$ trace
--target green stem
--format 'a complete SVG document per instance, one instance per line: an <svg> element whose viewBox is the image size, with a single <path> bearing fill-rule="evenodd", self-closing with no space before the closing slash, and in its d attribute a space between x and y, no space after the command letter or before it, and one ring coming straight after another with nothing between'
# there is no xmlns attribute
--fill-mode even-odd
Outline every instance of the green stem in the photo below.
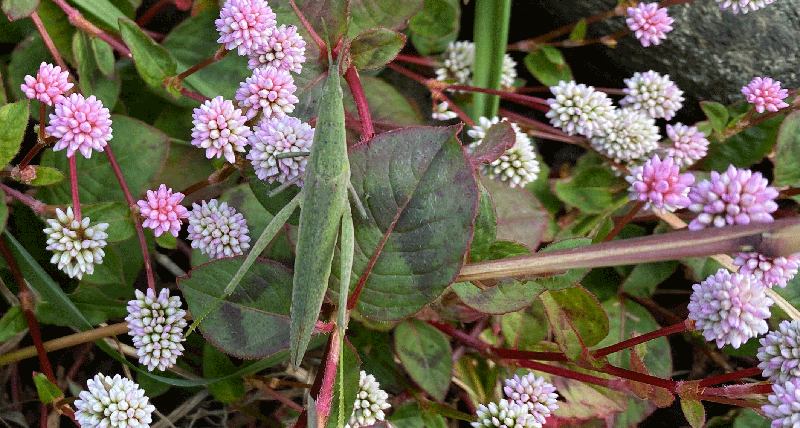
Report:
<svg viewBox="0 0 800 428"><path fill-rule="evenodd" d="M473 74L473 86L496 90L500 89L504 54L505 56L508 37L512 0L476 0L474 29L475 55L476 59ZM477 121L479 117L484 116L490 118L496 116L499 106L499 96L482 93L473 93L473 101L472 118Z"/></svg>

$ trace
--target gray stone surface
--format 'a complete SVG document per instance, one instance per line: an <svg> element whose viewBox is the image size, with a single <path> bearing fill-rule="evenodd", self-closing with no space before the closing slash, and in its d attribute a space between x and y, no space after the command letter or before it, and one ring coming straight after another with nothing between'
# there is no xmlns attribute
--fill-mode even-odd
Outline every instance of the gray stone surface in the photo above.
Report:
<svg viewBox="0 0 800 428"><path fill-rule="evenodd" d="M686 94L689 101L710 100L726 103L742 100L741 87L757 76L767 76L781 81L784 88L797 89L800 84L800 0L780 0L757 11L737 15L719 9L714 0L697 0L669 8L670 16L675 20L674 29L660 45L646 48L631 34L621 37L617 48L594 51L630 72L653 70L669 74ZM556 0L539 3L536 8L546 7L545 13L558 23L568 23L614 7L616 0ZM590 36L611 34L627 27L622 16L589 26ZM597 72L603 73L602 62L591 65ZM530 6L519 5L520 11ZM573 69L582 66L574 63Z"/></svg>

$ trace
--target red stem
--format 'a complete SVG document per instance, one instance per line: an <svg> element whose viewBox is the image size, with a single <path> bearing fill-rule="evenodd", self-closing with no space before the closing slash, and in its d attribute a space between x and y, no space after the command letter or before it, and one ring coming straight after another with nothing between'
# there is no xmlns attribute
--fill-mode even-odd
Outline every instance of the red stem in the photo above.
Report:
<svg viewBox="0 0 800 428"><path fill-rule="evenodd" d="M127 58L132 58L132 55L129 49L121 42L112 37L83 17L83 15L77 10L72 7L64 0L53 0L68 16L69 22L73 25L83 30L91 36L97 37L109 44L114 49Z"/></svg>
<svg viewBox="0 0 800 428"><path fill-rule="evenodd" d="M683 332L688 330L686 323L682 322L677 324L663 328L625 340L616 344L597 350L592 353L594 357L599 358L649 341L662 337L668 336L672 334Z"/></svg>
<svg viewBox="0 0 800 428"><path fill-rule="evenodd" d="M133 222L136 229L143 255L145 269L149 288L155 293L156 291L153 270L151 261L139 215L134 215ZM112 168L124 194L126 200L132 213L136 212L137 205L133 198L120 168L109 144L104 149Z"/></svg>
<svg viewBox="0 0 800 428"><path fill-rule="evenodd" d="M69 69L55 46L54 43L47 32L36 10L30 16L37 30L40 34L46 46L50 52L57 64L61 67L62 71L69 71Z"/></svg>
<svg viewBox="0 0 800 428"><path fill-rule="evenodd" d="M173 1L171 0L160 0L156 3L141 16L136 22L138 26L142 27L148 23L160 12L169 4Z"/></svg>
<svg viewBox="0 0 800 428"><path fill-rule="evenodd" d="M326 44L320 37L313 28L304 15L296 5L294 0L290 0L289 2L294 11L303 25L306 29L313 40L318 47L321 53L326 51Z"/></svg>
<svg viewBox="0 0 800 428"><path fill-rule="evenodd" d="M362 127L360 143L364 143L370 140L375 134L368 102L359 78L357 70L351 65L345 73L344 77L350 88L357 110Z"/></svg>
<svg viewBox="0 0 800 428"><path fill-rule="evenodd" d="M176 78L177 80L181 81L192 74L222 59L226 56L229 51L222 45L215 54L211 57L197 64L185 71L179 74ZM161 0L166 1L168 0Z"/></svg>
<svg viewBox="0 0 800 428"><path fill-rule="evenodd" d="M549 365L533 361L523 360L518 360L513 363L519 366L534 370L543 372L562 377L579 381L604 387L618 391L629 392L629 390L620 380L603 378L571 370L556 366Z"/></svg>
<svg viewBox="0 0 800 428"><path fill-rule="evenodd" d="M42 215L42 214L51 216L55 214L54 209L48 209L49 206L33 198L3 184L0 184L0 188L8 195L16 199L32 209L37 214Z"/></svg>
<svg viewBox="0 0 800 428"><path fill-rule="evenodd" d="M326 356L324 374L319 394L317 398L317 410L319 426L327 426L327 420L331 409L331 405L339 358L341 350L338 329L334 329L331 334L331 338L330 347Z"/></svg>
<svg viewBox="0 0 800 428"><path fill-rule="evenodd" d="M669 379L664 379L646 374L614 366L608 363L606 363L599 371L622 378L638 382L652 385L664 388L674 394L677 390L677 382Z"/></svg>
<svg viewBox="0 0 800 428"><path fill-rule="evenodd" d="M24 169L37 153L46 145L45 138L45 125L46 103L40 103L40 118L39 125L38 140L35 146L27 153L25 157L18 166L20 170Z"/></svg>
<svg viewBox="0 0 800 428"><path fill-rule="evenodd" d="M551 109L545 99L506 91L483 88L466 85L451 85L446 88L449 90L459 90L471 92L479 92L497 95L504 99L515 102L519 104L533 108L546 113Z"/></svg>
<svg viewBox="0 0 800 428"><path fill-rule="evenodd" d="M634 205L624 217L620 220L619 220L615 226L603 240L602 242L610 242L613 238L617 236L622 229L636 216L645 205L645 201L637 201Z"/></svg>
<svg viewBox="0 0 800 428"><path fill-rule="evenodd" d="M437 66L436 62L429 59L415 56L411 56L402 54L398 54L393 60L417 64L425 66L433 67Z"/></svg>
<svg viewBox="0 0 800 428"><path fill-rule="evenodd" d="M762 371L759 367L752 367L750 368L708 378L699 381L698 387L707 387L744 378L761 375Z"/></svg>
<svg viewBox="0 0 800 428"><path fill-rule="evenodd" d="M70 174L70 183L72 199L73 211L76 220L80 222L81 218L81 208L79 198L79 191L77 178L76 155L74 152L68 159Z"/></svg>
<svg viewBox="0 0 800 428"><path fill-rule="evenodd" d="M203 103L211 99L209 98L196 92L189 90L185 88L181 88L180 90L180 94L196 101Z"/></svg>
<svg viewBox="0 0 800 428"><path fill-rule="evenodd" d="M757 394L771 394L773 391L773 387L772 383L766 382L756 383L732 385L712 388L706 388L702 390L702 394L708 396L739 397Z"/></svg>
<svg viewBox="0 0 800 428"><path fill-rule="evenodd" d="M429 79L424 77L397 64L390 62L386 66L414 80L423 85L427 86L427 82Z"/></svg>

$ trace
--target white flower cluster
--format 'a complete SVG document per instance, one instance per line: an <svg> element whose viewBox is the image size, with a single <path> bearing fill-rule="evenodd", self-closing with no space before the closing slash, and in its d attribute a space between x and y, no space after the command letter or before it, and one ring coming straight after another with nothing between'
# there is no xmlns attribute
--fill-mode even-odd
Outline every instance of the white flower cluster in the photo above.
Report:
<svg viewBox="0 0 800 428"><path fill-rule="evenodd" d="M515 144L496 160L488 164L481 164L480 169L481 173L493 179L497 178L513 187L522 187L536 180L540 167L530 139L526 134L522 132L516 123L510 123L515 132L516 140ZM479 120L480 124L468 131L468 135L476 140L466 150L471 151L480 144L491 126L500 122L500 117L495 117L490 120L482 116Z"/></svg>

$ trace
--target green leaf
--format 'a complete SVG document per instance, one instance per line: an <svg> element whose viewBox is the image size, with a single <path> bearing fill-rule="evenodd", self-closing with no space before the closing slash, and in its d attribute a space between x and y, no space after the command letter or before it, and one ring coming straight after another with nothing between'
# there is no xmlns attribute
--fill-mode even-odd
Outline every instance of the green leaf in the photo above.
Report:
<svg viewBox="0 0 800 428"><path fill-rule="evenodd" d="M701 164L703 170L725 171L732 163L735 167L744 168L759 162L772 151L776 143L779 128L783 120L784 115L778 115L756 125L748 128L720 143L714 143L709 148L708 154Z"/></svg>
<svg viewBox="0 0 800 428"><path fill-rule="evenodd" d="M585 18L579 21L575 26L571 32L569 36L569 40L576 41L582 40L585 38L587 29L587 23Z"/></svg>
<svg viewBox="0 0 800 428"><path fill-rule="evenodd" d="M503 315L501 321L501 330L506 343L509 347L522 350L534 350L539 343L547 337L549 327L542 302L537 299L532 305L525 310L506 314Z"/></svg>
<svg viewBox="0 0 800 428"><path fill-rule="evenodd" d="M608 317L595 297L581 286L575 286L564 290L544 292L540 297L549 321L560 349L572 360L576 360L581 354L584 347L591 347L598 343L609 334L609 322Z"/></svg>
<svg viewBox="0 0 800 428"><path fill-rule="evenodd" d="M508 39L512 0L476 0L475 7L475 16L481 18L473 20L473 39L475 43L475 57L481 60L474 62L473 69L472 86L497 90L501 89L501 78ZM475 91L472 95L472 105L471 118L477 122L479 117L496 117L499 106L499 96Z"/></svg>
<svg viewBox="0 0 800 428"><path fill-rule="evenodd" d="M379 78L367 75L360 75L361 81L369 106L373 122L383 122L398 127L417 125L423 123L418 109L411 105L408 99L393 86ZM345 98L344 103L346 111L357 116L357 111L349 90L345 90Z"/></svg>
<svg viewBox="0 0 800 428"><path fill-rule="evenodd" d="M39 0L2 0L2 9L10 21L13 21L30 16L35 11L39 4Z"/></svg>
<svg viewBox="0 0 800 428"><path fill-rule="evenodd" d="M352 65L361 70L374 70L384 66L389 62L393 60L402 49L405 44L406 39L405 35L396 31L385 28L377 27L364 30L353 39L350 46L350 53L352 60Z"/></svg>
<svg viewBox="0 0 800 428"><path fill-rule="evenodd" d="M38 7L37 12L46 30L57 50L68 64L73 63L74 56L71 45L74 34L79 31L70 21L66 13L52 0L41 0Z"/></svg>
<svg viewBox="0 0 800 428"><path fill-rule="evenodd" d="M652 296L657 286L667 279L677 270L679 262L675 261L667 261L663 262L658 262L637 264L622 284L620 288L631 295L644 298L648 298Z"/></svg>
<svg viewBox="0 0 800 428"><path fill-rule="evenodd" d="M471 159L474 164L494 162L516 143L516 134L510 123L506 121L502 121L489 127L482 139L473 143L470 147L470 155Z"/></svg>
<svg viewBox="0 0 800 428"><path fill-rule="evenodd" d="M108 27L108 29L114 29L118 28L118 21L121 19L127 19L123 13L107 0L71 0L71 2L87 12L92 16Z"/></svg>
<svg viewBox="0 0 800 428"><path fill-rule="evenodd" d="M127 306L125 302L112 299L107 296L103 293L94 285L87 285L85 281L76 291L68 296L69 299L82 314L92 324L99 324L115 318L123 318L128 315ZM37 317L39 321L45 324L60 325L68 326L72 324L63 318L63 313L61 309L56 307L57 303L41 302L37 312ZM105 265L110 261L104 260L104 264L96 266L95 275L98 273L98 268ZM120 285L119 277L115 284ZM88 280L89 276L85 276L84 281ZM116 264L120 263L117 256Z"/></svg>
<svg viewBox="0 0 800 428"><path fill-rule="evenodd" d="M203 350L203 376L209 378L220 378L236 372L237 368L231 361L229 357L218 350L207 341ZM214 398L223 403L229 404L235 401L245 393L243 378L229 378L207 385Z"/></svg>
<svg viewBox="0 0 800 428"><path fill-rule="evenodd" d="M706 418L704 406L698 399L681 398L681 406L683 413L690 425L694 428L702 428L705 424Z"/></svg>
<svg viewBox="0 0 800 428"><path fill-rule="evenodd" d="M169 138L154 127L126 116L112 115L113 138L109 143L132 194L136 198L152 188L152 181L164 164L169 146ZM92 203L125 200L115 175L104 153L96 153L89 159L77 155L78 180L81 203ZM41 189L41 199L48 204L71 204L71 194L69 181ZM64 171L68 171L68 161L62 152L47 151L43 154L41 164Z"/></svg>
<svg viewBox="0 0 800 428"><path fill-rule="evenodd" d="M93 44L89 36L82 32L76 32L73 38L72 48L78 65L79 81L82 93L86 96L95 95L103 104L108 110L113 110L118 98L121 88L121 82L119 78L112 75L112 79L108 77L101 72L95 60L95 56L92 47Z"/></svg>
<svg viewBox="0 0 800 428"><path fill-rule="evenodd" d="M7 223L9 215L9 211L6 200L6 196L4 191L0 190L0 197L3 200L0 200L0 231L5 230Z"/></svg>
<svg viewBox="0 0 800 428"><path fill-rule="evenodd" d="M601 166L593 166L580 170L575 176L557 181L555 185L555 192L559 199L569 205L577 208L582 212L588 214L600 214L613 207L617 199L609 189L612 185L619 182L619 178L615 177L613 173L609 168Z"/></svg>
<svg viewBox="0 0 800 428"><path fill-rule="evenodd" d="M163 47L157 44L139 28L137 24L126 18L119 20L120 33L123 39L131 50L136 68L139 74L148 85L155 87L162 87L164 83L164 78L176 75L177 64L176 59Z"/></svg>
<svg viewBox="0 0 800 428"><path fill-rule="evenodd" d="M413 380L426 392L439 402L443 401L450 385L453 367L452 360L452 352L449 341L440 331L424 322L413 319L399 323L394 332L395 342L395 349L403 367Z"/></svg>
<svg viewBox="0 0 800 428"><path fill-rule="evenodd" d="M410 38L413 45L421 55L428 55L444 51L449 43L456 40L460 27L461 8L459 0L424 0L423 7L420 11L413 15L409 22Z"/></svg>
<svg viewBox="0 0 800 428"><path fill-rule="evenodd" d="M19 151L26 130L29 117L29 105L27 100L20 101L0 107L0 165L6 166L15 156Z"/></svg>
<svg viewBox="0 0 800 428"><path fill-rule="evenodd" d="M800 187L800 112L792 112L781 124L777 138L777 145L775 149L775 168L774 173L775 177L773 185L780 187L784 186L795 187Z"/></svg>
<svg viewBox="0 0 800 428"><path fill-rule="evenodd" d="M245 275L233 294L219 301L224 294L224 288L244 261L244 257L220 259L198 266L185 277L178 278L178 284L193 314L208 314L200 324L199 328L205 338L223 352L241 358L253 359L268 356L289 346L289 316L291 299L292 275L288 269L274 262L258 259Z"/></svg>
<svg viewBox="0 0 800 428"><path fill-rule="evenodd" d="M741 411L734 421L732 428L771 428L771 420L761 415L752 409L744 408Z"/></svg>
<svg viewBox="0 0 800 428"><path fill-rule="evenodd" d="M383 27L395 30L401 30L406 26L410 18L422 8L423 0L399 0L388 2L377 0L349 0L349 13L350 19L347 34L348 38L353 38L362 31L369 28L378 27ZM299 7L305 12L308 8ZM306 0L306 4L312 2L311 0Z"/></svg>
<svg viewBox="0 0 800 428"><path fill-rule="evenodd" d="M82 280L83 283L121 285L126 284L123 267L123 263L119 254L114 247L105 247L105 255L101 264L95 264L94 271L91 275L85 275ZM102 321L92 323L95 324L106 321ZM86 309L83 313L86 314ZM88 308L90 310L95 308Z"/></svg>
<svg viewBox="0 0 800 428"><path fill-rule="evenodd" d="M498 283L488 287L481 288L470 282L462 282L453 284L451 288L466 305L480 312L490 314L502 314L519 311L532 303L545 289L534 281L519 281L508 279L501 279Z"/></svg>
<svg viewBox="0 0 800 428"><path fill-rule="evenodd" d="M109 235L106 242L116 242L123 241L131 237L136 233L135 228L131 219L132 215L126 203L119 202L107 202L94 204L83 205L82 214L92 220L92 224L103 223L109 223L109 228L105 231Z"/></svg>
<svg viewBox="0 0 800 428"><path fill-rule="evenodd" d="M527 68L536 79L546 86L555 86L562 81L569 81L573 80L570 66L567 64L560 65L551 61L546 50L540 49L530 53L524 58L524 62Z"/></svg>
<svg viewBox="0 0 800 428"><path fill-rule="evenodd" d="M560 50L551 46L547 45L542 45L540 48L546 57L548 61L560 67L565 66L566 62Z"/></svg>
<svg viewBox="0 0 800 428"><path fill-rule="evenodd" d="M35 76L39 69L41 62L54 62L39 34L35 32L27 37L20 43L16 46L11 54L11 60L5 74L6 81L15 83L8 85L10 89L8 95L10 100L16 100L27 101L27 98L20 88L20 84L23 82L26 75L30 75ZM38 111L38 101L33 101L33 110Z"/></svg>
<svg viewBox="0 0 800 428"><path fill-rule="evenodd" d="M177 238L170 233L164 233L158 237L155 237L155 240L158 245L163 248L176 249L178 245Z"/></svg>
<svg viewBox="0 0 800 428"><path fill-rule="evenodd" d="M36 177L31 183L32 186L47 186L60 183L64 180L64 174L57 169L39 165L35 166L36 173Z"/></svg>
<svg viewBox="0 0 800 428"><path fill-rule="evenodd" d="M368 214L367 220L353 214L356 243L352 288L363 274L367 277L357 306L358 312L370 318L386 321L403 319L412 315L439 296L458 274L463 263L463 257L471 241L479 193L469 162L455 136L460 126L448 127L411 127L379 134L368 143L354 148L350 152L351 181ZM338 261L334 261L334 275L338 278Z"/></svg>
<svg viewBox="0 0 800 428"><path fill-rule="evenodd" d="M50 404L64 395L57 385L51 383L43 373L37 373L33 378L40 401L44 404Z"/></svg>
<svg viewBox="0 0 800 428"><path fill-rule="evenodd" d="M491 260L496 260L504 258L521 256L531 254L530 249L525 245L515 242L498 240L489 245L476 248L474 252L470 251L470 261L474 263Z"/></svg>
<svg viewBox="0 0 800 428"><path fill-rule="evenodd" d="M291 186L275 196L270 198L269 195L273 190L280 186L279 182L268 183L259 179L255 173L254 168L248 168L245 174L252 191L259 203L272 215L276 214L296 196L300 192L300 188L296 186ZM289 217L288 223L297 227L299 219L299 209ZM251 236L259 236L252 232Z"/></svg>
<svg viewBox="0 0 800 428"><path fill-rule="evenodd" d="M219 12L215 9L204 11L195 16L186 19L172 30L163 41L162 45L177 63L177 70L184 71L214 55L221 45L217 41L214 20L219 18ZM247 69L247 57L237 55L234 53L192 74L183 81L184 87L212 99L221 95L231 99L241 83L253 73ZM186 107L198 107L198 102L184 97L177 100L173 99L163 90L157 92L173 103ZM311 58L316 49L310 47L314 44L310 42L306 49L307 58ZM307 42L311 41L298 21L298 33L302 34ZM298 98L302 87L295 76L295 83L298 87ZM304 74L310 61L303 64ZM274 12L278 12L274 3L270 2ZM284 23L279 14L278 21Z"/></svg>
<svg viewBox="0 0 800 428"><path fill-rule="evenodd" d="M98 38L91 38L91 46L95 60L101 73L106 77L110 79L114 77L115 73L115 63L114 52L110 45L104 41Z"/></svg>
<svg viewBox="0 0 800 428"><path fill-rule="evenodd" d="M727 108L723 105L716 102L702 101L700 104L701 108L709 120L712 128L716 133L721 134L726 128L730 118Z"/></svg>
<svg viewBox="0 0 800 428"><path fill-rule="evenodd" d="M471 246L470 253L471 261L476 262L473 258L476 251L480 251L482 248L487 247L495 242L496 238L497 220L496 221L495 210L491 197L484 186L480 185L480 191L478 211L475 222L475 229Z"/></svg>
<svg viewBox="0 0 800 428"><path fill-rule="evenodd" d="M6 311L0 319L0 342L5 342L17 334L25 330L28 326L21 309L19 306L13 306Z"/></svg>
<svg viewBox="0 0 800 428"><path fill-rule="evenodd" d="M353 411L356 395L359 390L359 383L361 362L353 346L346 341L344 346L341 350L343 359L343 368L341 364L337 367L337 372L333 389L333 393L327 427L330 428L338 428L340 395L342 390L344 392L343 401L345 404L342 415L351 415ZM343 371L344 384L344 388L340 388L340 371ZM344 422L348 421L349 416L344 416Z"/></svg>

